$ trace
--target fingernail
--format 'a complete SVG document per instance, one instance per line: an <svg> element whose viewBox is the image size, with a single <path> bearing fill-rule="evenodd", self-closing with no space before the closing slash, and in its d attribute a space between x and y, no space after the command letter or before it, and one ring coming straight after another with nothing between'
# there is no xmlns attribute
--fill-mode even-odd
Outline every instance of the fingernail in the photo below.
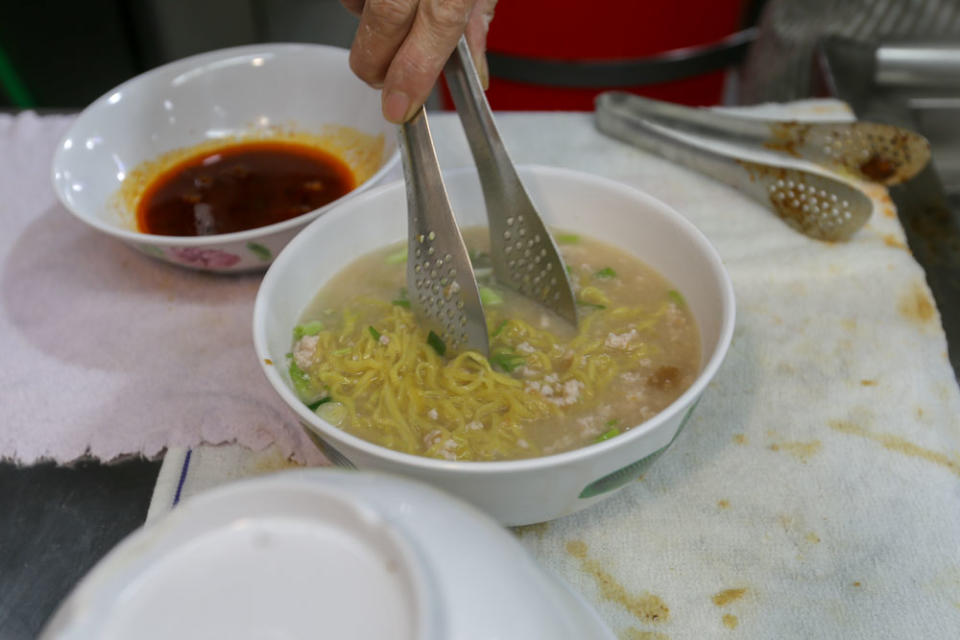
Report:
<svg viewBox="0 0 960 640"><path fill-rule="evenodd" d="M482 88L485 92L489 87L489 71L486 56L482 54L479 57L479 63L477 66L478 73Z"/></svg>
<svg viewBox="0 0 960 640"><path fill-rule="evenodd" d="M409 97L405 92L393 90L386 94L383 101L383 115L388 121L399 124L405 121L411 102Z"/></svg>

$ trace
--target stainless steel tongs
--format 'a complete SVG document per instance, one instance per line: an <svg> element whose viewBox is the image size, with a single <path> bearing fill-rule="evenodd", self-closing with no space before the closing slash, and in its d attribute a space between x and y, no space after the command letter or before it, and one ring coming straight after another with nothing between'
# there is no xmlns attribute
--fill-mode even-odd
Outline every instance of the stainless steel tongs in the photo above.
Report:
<svg viewBox="0 0 960 640"><path fill-rule="evenodd" d="M807 122L772 120L731 115L708 109L687 107L622 92L611 91L600 95L597 100L597 112L615 109L627 109L636 116L663 126L702 135L749 149L777 152L853 176L861 180L891 185L904 182L920 172L930 159L930 145L924 137L914 132L893 125L862 121L833 121Z"/></svg>
<svg viewBox="0 0 960 640"><path fill-rule="evenodd" d="M476 164L483 191L490 232L490 253L494 274L499 283L545 306L573 324L577 323L576 304L568 276L556 245L520 181L501 139L482 89L465 39L461 38L444 72ZM408 237L407 287L414 311L453 351L476 350L488 357L489 345L486 322L473 267L447 197L425 113L422 107L410 121L401 126L400 143L407 195Z"/></svg>
<svg viewBox="0 0 960 640"><path fill-rule="evenodd" d="M855 186L829 176L811 172L788 164L770 164L746 159L718 151L690 141L649 113L644 102L638 102L631 95L611 92L599 95L596 101L596 125L602 132L700 172L735 188L768 207L789 226L810 237L826 241L846 241L864 225L872 211L873 203L865 193Z"/></svg>

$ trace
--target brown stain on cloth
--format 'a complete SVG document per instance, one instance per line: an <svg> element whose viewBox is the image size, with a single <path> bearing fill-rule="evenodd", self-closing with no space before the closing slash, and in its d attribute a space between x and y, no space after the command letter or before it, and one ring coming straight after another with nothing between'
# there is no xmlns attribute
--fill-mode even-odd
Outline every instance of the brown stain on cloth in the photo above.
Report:
<svg viewBox="0 0 960 640"><path fill-rule="evenodd" d="M549 529L549 522L542 522L533 524L514 527L512 529L515 534L519 537L524 537L528 535L534 535L538 540L542 540Z"/></svg>
<svg viewBox="0 0 960 640"><path fill-rule="evenodd" d="M747 593L747 588L733 588L721 591L713 595L711 599L714 605L718 607L724 607L742 598ZM730 614L724 614L721 619L724 626L730 629L735 629L739 623L737 616Z"/></svg>
<svg viewBox="0 0 960 640"><path fill-rule="evenodd" d="M669 636L661 632L641 630L634 627L629 627L617 635L622 640L670 640Z"/></svg>
<svg viewBox="0 0 960 640"><path fill-rule="evenodd" d="M786 451L802 462L805 463L813 456L821 450L823 444L818 440L814 440L809 442L787 442L770 444L769 449L773 451Z"/></svg>
<svg viewBox="0 0 960 640"><path fill-rule="evenodd" d="M252 475L257 475L268 474L289 469L296 469L304 466L296 461L286 457L276 449L272 449L255 462L252 471Z"/></svg>
<svg viewBox="0 0 960 640"><path fill-rule="evenodd" d="M727 589L714 594L711 599L716 606L722 607L743 597L747 591L747 588L734 588L732 589Z"/></svg>
<svg viewBox="0 0 960 640"><path fill-rule="evenodd" d="M898 309L902 316L910 321L924 326L931 322L935 318L936 309L927 292L925 287L919 283L915 283L908 292L901 297L898 305Z"/></svg>
<svg viewBox="0 0 960 640"><path fill-rule="evenodd" d="M645 592L638 595L632 594L623 586L595 560L589 557L587 545L582 540L572 540L566 543L566 551L580 561L582 571L593 578L603 598L621 605L637 618L645 622L665 622L669 616L669 609L658 596Z"/></svg>
<svg viewBox="0 0 960 640"><path fill-rule="evenodd" d="M922 447L893 434L873 432L868 430L857 424L842 420L832 420L827 423L831 428L842 433L855 435L875 441L887 449L912 457L928 461L943 467L960 476L960 461L951 458L945 454Z"/></svg>
<svg viewBox="0 0 960 640"><path fill-rule="evenodd" d="M889 247L899 249L907 249L906 245L893 234L884 234L883 237L884 244Z"/></svg>

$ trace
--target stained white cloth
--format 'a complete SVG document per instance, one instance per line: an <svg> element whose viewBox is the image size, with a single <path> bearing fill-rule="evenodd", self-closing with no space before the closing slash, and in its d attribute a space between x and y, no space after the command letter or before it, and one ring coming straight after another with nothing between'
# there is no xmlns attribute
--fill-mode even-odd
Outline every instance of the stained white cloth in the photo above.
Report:
<svg viewBox="0 0 960 640"><path fill-rule="evenodd" d="M521 543L586 598L622 639L673 640L740 635L751 638L956 638L960 624L960 392L947 360L945 338L921 269L905 249L903 232L882 189L873 189L877 207L871 221L847 244L827 244L808 239L785 226L770 211L725 186L606 137L594 130L590 114L499 114L498 124L515 161L565 166L611 177L649 192L691 219L716 246L733 279L738 305L736 332L728 357L682 434L642 479L587 511L517 532ZM290 455L318 459L258 371L249 337L250 310L259 277L203 277L150 261L74 221L56 204L45 182L50 151L67 121L26 116L0 120L0 215L7 226L0 238L0 339L5 354L0 372L0 454L30 461L44 455L66 460L87 451L98 457L234 440L261 452L235 446L194 448L185 474L182 448L167 456L152 504L153 518L181 499L235 478L282 468ZM445 168L472 163L455 115L439 114L430 121ZM780 106L778 115L822 117L845 113L836 102Z"/></svg>
<svg viewBox="0 0 960 640"><path fill-rule="evenodd" d="M583 594L622 639L677 640L733 636L749 638L957 638L960 627L960 394L946 355L945 338L921 269L905 248L903 232L883 188L870 189L877 205L873 217L849 244L824 244L793 232L766 209L729 188L598 134L588 114L499 114L498 123L515 161L559 165L605 175L652 193L692 220L717 247L733 279L738 305L736 332L728 357L684 431L644 478L589 510L550 523L516 530L521 543L543 564ZM277 448L254 454L237 447L199 447L183 474L183 451L169 456L154 495L152 517L169 510L176 493L184 498L232 479L284 468L286 456ZM444 166L469 165L471 159L455 118L438 115L431 122ZM811 102L762 108L755 114L813 119L849 115L837 102Z"/></svg>
<svg viewBox="0 0 960 640"><path fill-rule="evenodd" d="M29 464L43 458L66 463L85 456L106 461L132 454L155 456L170 446L195 446L202 443L237 442L257 450L273 443L302 461L316 463L323 460L260 372L251 341L252 304L262 275L220 276L188 271L147 258L118 241L84 225L59 205L49 181L53 150L73 118L41 117L28 113L16 116L0 115L0 315L0 458Z"/></svg>

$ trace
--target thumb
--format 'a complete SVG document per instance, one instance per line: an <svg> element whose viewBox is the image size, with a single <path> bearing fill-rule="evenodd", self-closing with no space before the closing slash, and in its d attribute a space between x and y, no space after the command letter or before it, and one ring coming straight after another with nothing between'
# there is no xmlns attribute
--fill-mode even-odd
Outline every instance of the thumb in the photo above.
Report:
<svg viewBox="0 0 960 640"><path fill-rule="evenodd" d="M484 91L489 87L489 71L485 54L487 36L490 24L494 16L494 12L497 0L479 0L474 6L470 16L465 34L469 48Z"/></svg>

